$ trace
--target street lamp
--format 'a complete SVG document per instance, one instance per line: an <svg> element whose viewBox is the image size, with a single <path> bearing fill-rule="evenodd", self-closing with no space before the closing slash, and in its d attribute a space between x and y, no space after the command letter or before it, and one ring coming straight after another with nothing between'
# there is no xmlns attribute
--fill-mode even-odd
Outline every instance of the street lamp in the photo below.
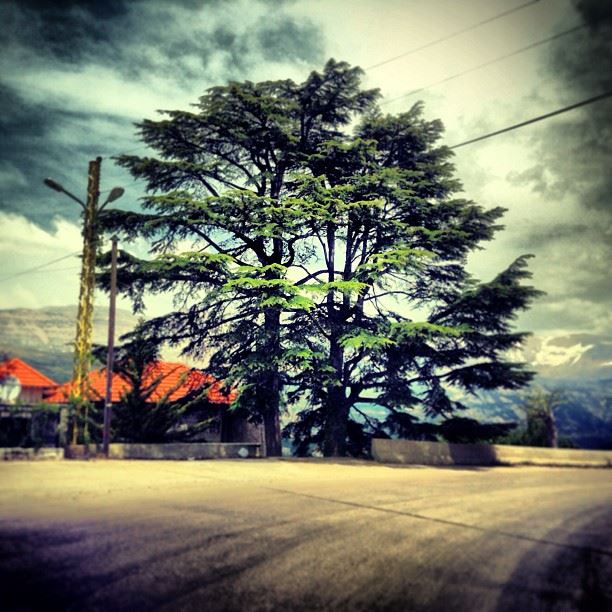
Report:
<svg viewBox="0 0 612 612"><path fill-rule="evenodd" d="M100 208L101 211L107 204L116 200L120 198L124 193L124 189L121 187L114 187L110 192L105 201Z"/></svg>
<svg viewBox="0 0 612 612"><path fill-rule="evenodd" d="M83 208L83 248L74 356L73 385L72 396L76 403L76 410L73 427L72 438L72 444L77 444L78 438L78 415L86 397L86 388L91 350L93 317L93 301L95 285L95 264L97 245L99 236L98 223L99 214L107 204L120 198L124 194L124 189L120 187L113 187L102 206L98 206L101 157L89 162L87 198L85 203L53 179L49 178L44 179L44 184L55 191L63 193L78 203ZM84 426L84 435L88 432L87 420Z"/></svg>
<svg viewBox="0 0 612 612"><path fill-rule="evenodd" d="M65 194L80 204L84 209L87 205L76 196L67 190L60 184L53 179L47 178L43 181L45 185L54 190ZM119 199L124 193L124 189L121 187L114 187L110 192L105 201L99 208L100 211L109 203Z"/></svg>

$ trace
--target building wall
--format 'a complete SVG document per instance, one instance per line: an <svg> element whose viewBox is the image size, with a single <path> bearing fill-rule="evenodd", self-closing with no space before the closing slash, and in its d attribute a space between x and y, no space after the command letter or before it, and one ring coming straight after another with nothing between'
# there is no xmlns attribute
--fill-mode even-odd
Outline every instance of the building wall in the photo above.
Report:
<svg viewBox="0 0 612 612"><path fill-rule="evenodd" d="M18 399L18 403L27 404L36 404L42 401L43 395L43 389L39 387L40 388L30 387L22 387L21 392Z"/></svg>

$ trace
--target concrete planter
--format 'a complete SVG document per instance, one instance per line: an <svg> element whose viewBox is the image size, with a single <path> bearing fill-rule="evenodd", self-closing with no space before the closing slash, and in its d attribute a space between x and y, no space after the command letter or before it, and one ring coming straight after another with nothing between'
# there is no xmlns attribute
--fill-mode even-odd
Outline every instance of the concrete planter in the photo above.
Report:
<svg viewBox="0 0 612 612"><path fill-rule="evenodd" d="M423 442L408 440L372 439L372 454L375 460L384 463L393 463L427 465L536 465L588 467L612 467L612 451L598 451L575 449L561 449L482 444L456 444L437 442Z"/></svg>
<svg viewBox="0 0 612 612"><path fill-rule="evenodd" d="M261 445L254 443L172 443L150 444L126 443L114 443L109 445L109 459L140 459L191 460L227 458L257 458L262 456ZM103 457L101 445L71 445L66 447L66 458L75 459L85 459Z"/></svg>

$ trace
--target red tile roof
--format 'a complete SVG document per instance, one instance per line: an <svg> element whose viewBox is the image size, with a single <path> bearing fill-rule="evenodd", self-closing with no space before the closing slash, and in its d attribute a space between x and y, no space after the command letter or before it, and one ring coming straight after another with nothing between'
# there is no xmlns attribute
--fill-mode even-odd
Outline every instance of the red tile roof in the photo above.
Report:
<svg viewBox="0 0 612 612"><path fill-rule="evenodd" d="M0 379L10 375L14 376L19 379L22 387L35 388L45 388L54 387L58 384L25 362L18 358L12 358L0 363Z"/></svg>
<svg viewBox="0 0 612 612"><path fill-rule="evenodd" d="M169 401L175 401L204 386L209 386L207 398L214 403L230 404L236 397L236 392L225 393L221 390L222 384L210 375L204 373L199 370L190 368L184 364L158 361L150 364L146 368L143 381L145 387L159 380L148 401L156 402L168 395ZM105 398L106 378L106 367L90 372L88 379L88 385L89 389L88 398L93 401L101 401ZM44 401L48 403L67 403L74 388L72 381L58 386L50 393L46 395ZM130 389L130 382L115 372L112 377L111 398L112 402L119 402L124 394Z"/></svg>

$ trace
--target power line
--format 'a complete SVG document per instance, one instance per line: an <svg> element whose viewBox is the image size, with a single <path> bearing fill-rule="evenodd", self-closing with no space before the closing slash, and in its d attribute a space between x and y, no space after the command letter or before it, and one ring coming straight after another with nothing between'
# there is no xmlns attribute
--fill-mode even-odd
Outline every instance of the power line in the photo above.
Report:
<svg viewBox="0 0 612 612"><path fill-rule="evenodd" d="M612 90L590 98L548 113L527 120L487 134L479 136L463 142L450 146L449 149L454 149L505 133L546 119L598 101L612 96Z"/></svg>
<svg viewBox="0 0 612 612"><path fill-rule="evenodd" d="M509 58L557 39L575 32L585 27L587 24L582 24L558 33L515 50L509 53L502 55L470 68L430 84L410 91L397 97L382 101L380 104L382 106L413 95L420 92L463 76L503 60Z"/></svg>
<svg viewBox="0 0 612 612"><path fill-rule="evenodd" d="M425 44L398 55L366 67L365 70L371 70L392 62L460 35L529 7L530 6L539 2L541 0L529 0L529 1L471 25ZM585 26L581 25L528 46L511 53L506 56L500 57L466 71L425 87L415 90L401 96L382 102L381 105L388 104L401 98L409 96L422 90L463 75L521 52L560 37ZM129 150L113 154L107 156L112 157L119 155L124 155L150 147L145 144Z"/></svg>
<svg viewBox="0 0 612 612"><path fill-rule="evenodd" d="M23 275L38 274L44 273L43 274L60 272L71 271L77 271L81 268L75 267L67 267L65 268L56 268L40 270L35 270L31 271ZM0 283L11 279L13 277L8 277L6 278L0 279Z"/></svg>
<svg viewBox="0 0 612 612"><path fill-rule="evenodd" d="M5 277L0 278L0 282L6 281L16 277L28 274L42 269L48 266L59 262L75 256L79 254L79 252L74 252L59 258L50 261L35 267L24 270L10 275Z"/></svg>
<svg viewBox="0 0 612 612"><path fill-rule="evenodd" d="M475 29L481 26L512 14L539 2L541 0L531 0L516 7L507 10L481 21L451 33L445 36L427 43L398 55L366 67L365 70L369 70L374 69L415 53L424 49L428 48Z"/></svg>
<svg viewBox="0 0 612 612"><path fill-rule="evenodd" d="M147 148L150 146L147 144L143 144L138 146L119 153L116 153L108 155L108 157L113 157L119 155L125 155L130 153L136 151Z"/></svg>

